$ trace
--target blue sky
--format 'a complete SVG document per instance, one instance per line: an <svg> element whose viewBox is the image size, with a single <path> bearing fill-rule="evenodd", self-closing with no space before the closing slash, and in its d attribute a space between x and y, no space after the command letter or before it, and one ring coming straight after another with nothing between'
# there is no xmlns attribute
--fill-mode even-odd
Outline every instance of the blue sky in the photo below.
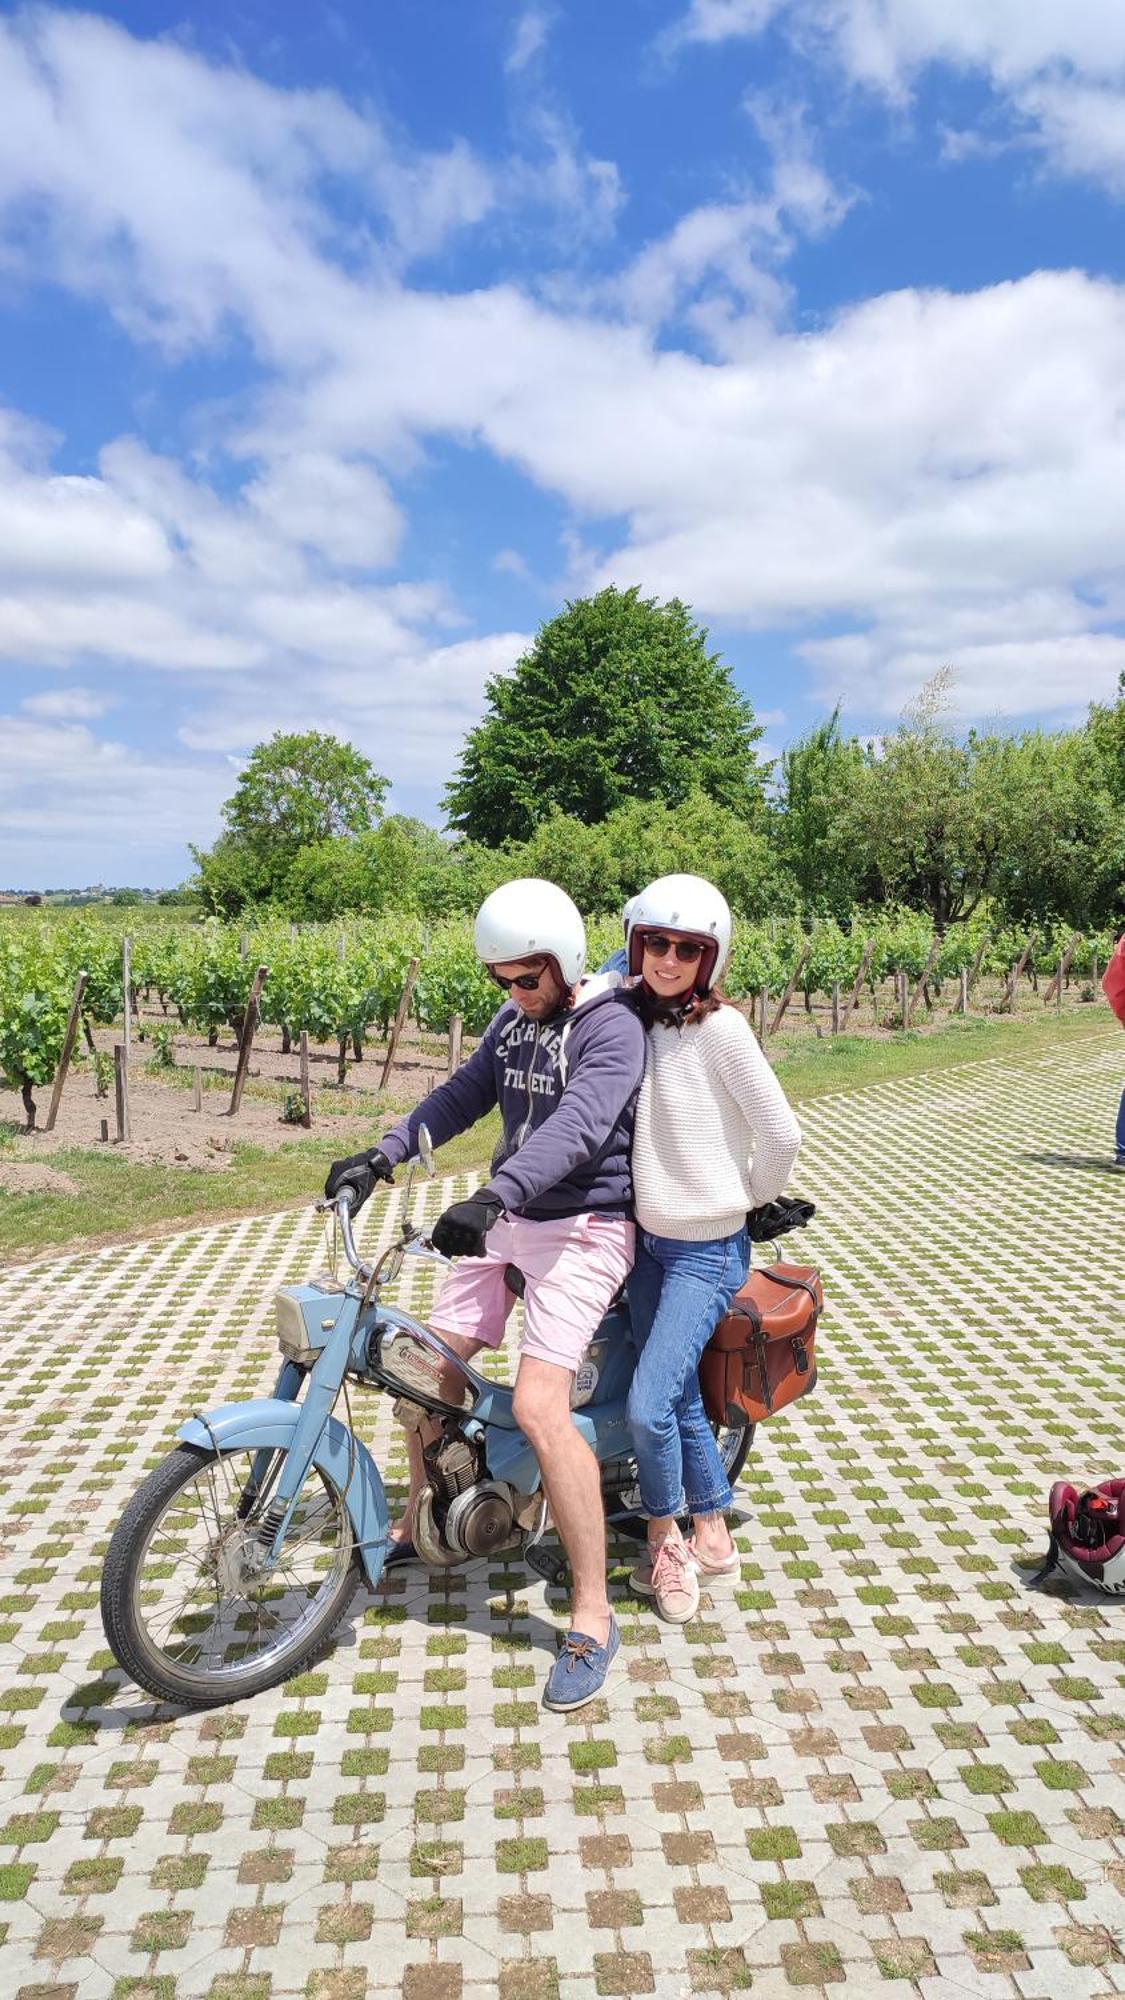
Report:
<svg viewBox="0 0 1125 2000"><path fill-rule="evenodd" d="M743 0L378 0L322 7L251 5L0 8L0 886L181 880L189 841L210 842L242 758L275 728L330 728L356 742L392 780L394 805L439 821L441 792L485 691L566 598L613 581L693 604L780 748L840 698L851 728L884 732L931 675L950 666L952 722L1052 727L1112 693L1125 659L1122 205L1125 194L1125 8L1110 0Z"/></svg>

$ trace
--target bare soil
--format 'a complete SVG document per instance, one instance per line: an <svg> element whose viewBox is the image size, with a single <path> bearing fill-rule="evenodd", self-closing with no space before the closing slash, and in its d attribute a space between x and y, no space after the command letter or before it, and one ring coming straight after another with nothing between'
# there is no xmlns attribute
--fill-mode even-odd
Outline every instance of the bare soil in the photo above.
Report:
<svg viewBox="0 0 1125 2000"><path fill-rule="evenodd" d="M282 1118L284 1097L299 1090L298 1050L283 1056L279 1031L264 1028L254 1040L245 1092L236 1117L227 1115L239 1048L234 1036L225 1032L215 1047L143 1003L132 1035L129 1086L130 1142L117 1145L114 1090L98 1098L92 1064L83 1058L69 1072L54 1129L28 1132L20 1093L0 1087L0 1129L19 1133L19 1159L0 1164L0 1189L74 1192L65 1175L38 1163L65 1149L111 1146L117 1156L140 1163L225 1170L239 1141L272 1151L302 1136L303 1127ZM345 1085L339 1086L337 1044L309 1046L314 1133L335 1135L358 1146L370 1138L386 1045L377 1041L366 1045L360 1062L350 1050ZM382 1102L389 1106L417 1101L447 1074L445 1043L423 1036L412 1023L401 1039ZM178 1082L150 1072L153 1027L171 1025ZM34 1091L39 1128L46 1120L52 1089L47 1083ZM95 1029L96 1047L111 1054L121 1029ZM195 1113L190 1080L197 1065L203 1074L202 1110Z"/></svg>

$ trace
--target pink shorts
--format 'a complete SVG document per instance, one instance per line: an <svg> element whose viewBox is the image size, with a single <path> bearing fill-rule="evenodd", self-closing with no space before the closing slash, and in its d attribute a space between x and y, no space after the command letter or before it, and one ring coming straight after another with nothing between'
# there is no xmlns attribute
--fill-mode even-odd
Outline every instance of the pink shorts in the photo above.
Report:
<svg viewBox="0 0 1125 2000"><path fill-rule="evenodd" d="M488 1231L483 1258L464 1258L445 1276L428 1322L438 1334L453 1334L492 1348L500 1347L514 1298L505 1282L505 1266L514 1264L526 1277L524 1324L520 1352L576 1372L602 1318L633 1266L635 1228L633 1222L620 1214L591 1213L541 1222L505 1215Z"/></svg>

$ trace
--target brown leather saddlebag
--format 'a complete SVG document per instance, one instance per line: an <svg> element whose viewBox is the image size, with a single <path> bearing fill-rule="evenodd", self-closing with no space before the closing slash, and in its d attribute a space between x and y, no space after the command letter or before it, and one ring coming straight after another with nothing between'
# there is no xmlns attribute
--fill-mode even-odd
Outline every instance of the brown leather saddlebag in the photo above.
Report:
<svg viewBox="0 0 1125 2000"><path fill-rule="evenodd" d="M704 1405L710 1421L725 1425L748 1419L761 1423L816 1386L815 1337L824 1294L816 1267L779 1262L753 1270L702 1354L699 1376Z"/></svg>

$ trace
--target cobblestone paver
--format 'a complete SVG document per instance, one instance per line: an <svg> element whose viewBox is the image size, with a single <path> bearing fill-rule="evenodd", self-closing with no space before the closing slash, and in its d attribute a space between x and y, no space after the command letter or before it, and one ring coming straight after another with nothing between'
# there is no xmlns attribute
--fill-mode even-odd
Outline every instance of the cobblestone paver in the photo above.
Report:
<svg viewBox="0 0 1125 2000"><path fill-rule="evenodd" d="M1030 1594L1018 1563L1045 1547L1044 1496L1052 1478L1123 1472L1125 1183L1108 1169L1107 1145L1121 1077L1120 1036L844 1094L809 1105L798 1185L822 1205L808 1248L822 1259L829 1299L819 1393L759 1435L740 1490L741 1583L715 1590L686 1629L663 1627L628 1592L629 1547L616 1549L612 1583L625 1643L604 1701L567 1720L538 1705L563 1605L519 1564L393 1577L374 1599L358 1596L338 1644L318 1668L270 1695L205 1717L164 1714L122 1679L105 1650L96 1609L100 1559L120 1507L191 1409L261 1392L273 1377L272 1290L322 1264L320 1225L310 1212L194 1229L167 1240L61 1258L0 1276L5 1368L0 1621L0 1994L14 2000L350 2000L396 1992L413 1999L810 1991L1088 2000L1125 1990L1125 1606L1055 1586ZM384 1402L366 1397L361 1422L394 1480L404 1465Z"/></svg>

